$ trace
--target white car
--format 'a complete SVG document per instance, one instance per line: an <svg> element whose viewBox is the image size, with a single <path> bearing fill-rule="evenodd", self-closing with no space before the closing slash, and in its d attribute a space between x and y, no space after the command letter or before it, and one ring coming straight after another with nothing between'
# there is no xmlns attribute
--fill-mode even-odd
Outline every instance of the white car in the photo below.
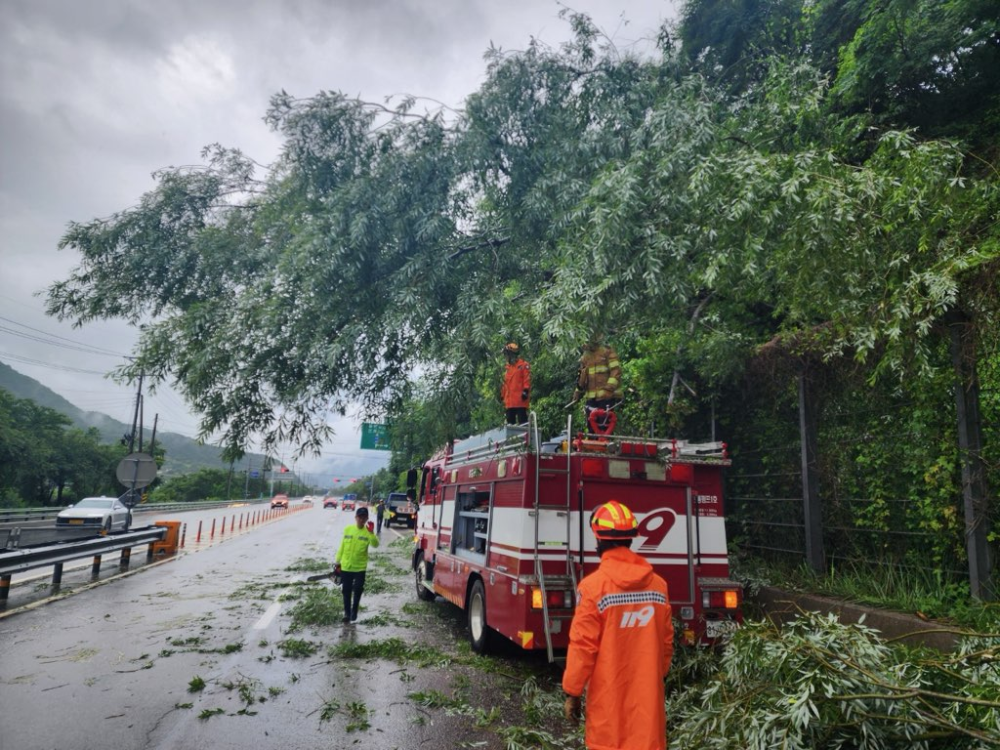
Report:
<svg viewBox="0 0 1000 750"><path fill-rule="evenodd" d="M126 532L130 527L132 519L130 510L118 499L111 497L92 497L83 499L74 505L62 511L57 515L56 524L57 528L76 527L85 527L96 528L108 532L118 529Z"/></svg>

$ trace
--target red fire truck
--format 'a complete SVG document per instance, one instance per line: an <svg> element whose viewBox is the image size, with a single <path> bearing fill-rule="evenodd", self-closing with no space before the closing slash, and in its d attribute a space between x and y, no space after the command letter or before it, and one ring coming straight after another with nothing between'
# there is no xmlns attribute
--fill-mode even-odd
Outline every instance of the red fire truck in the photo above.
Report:
<svg viewBox="0 0 1000 750"><path fill-rule="evenodd" d="M668 583L673 613L682 624L681 637L686 643L711 642L735 627L741 619L742 589L730 579L722 501L721 469L729 464L724 443L695 444L678 440L574 433L570 419L564 436L541 443L534 413L526 426L509 426L457 442L425 462L421 476L413 558L417 596L428 601L439 595L466 611L470 641L477 652L488 652L492 640L502 636L526 649L545 649L551 662L567 646L578 581L600 564L588 522L592 510L613 498L625 503L639 519L638 538L632 545ZM410 483L417 484L417 471L410 472Z"/></svg>

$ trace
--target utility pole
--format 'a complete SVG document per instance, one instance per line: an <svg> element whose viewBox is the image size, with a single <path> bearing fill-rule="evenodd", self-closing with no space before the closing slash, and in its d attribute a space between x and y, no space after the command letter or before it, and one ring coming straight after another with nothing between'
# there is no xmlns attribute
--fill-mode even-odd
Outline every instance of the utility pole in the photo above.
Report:
<svg viewBox="0 0 1000 750"><path fill-rule="evenodd" d="M144 373L140 371L140 377L138 383L135 408L131 433L129 440L129 448L128 453L130 454L134 452L136 433L139 418L140 406L142 395L142 385Z"/></svg>
<svg viewBox="0 0 1000 750"><path fill-rule="evenodd" d="M150 442L149 447L149 454L155 458L154 453L155 440L156 436L158 421L158 412L154 416L154 424L153 428Z"/></svg>
<svg viewBox="0 0 1000 750"><path fill-rule="evenodd" d="M143 448L144 412L144 398L140 393L139 398L139 415L138 438L138 450L141 454Z"/></svg>

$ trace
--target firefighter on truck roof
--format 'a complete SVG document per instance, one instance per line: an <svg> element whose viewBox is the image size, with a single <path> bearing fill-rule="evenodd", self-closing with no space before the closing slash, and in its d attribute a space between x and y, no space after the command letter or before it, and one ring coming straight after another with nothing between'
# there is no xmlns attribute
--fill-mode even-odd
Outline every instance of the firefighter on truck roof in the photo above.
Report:
<svg viewBox="0 0 1000 750"><path fill-rule="evenodd" d="M582 349L577 385L574 394L574 403L582 397L585 401L585 418L589 423L592 411L597 411L602 421L602 427L607 427L606 421L610 412L622 399L624 394L621 382L621 367L617 352L611 347L603 344L599 334L593 334Z"/></svg>
<svg viewBox="0 0 1000 750"><path fill-rule="evenodd" d="M567 696L563 710L568 721L579 721L583 694L587 694L585 744L591 750L665 750L667 746L664 683L673 656L673 627L666 581L654 572L650 563L629 548L637 533L637 519L626 506L613 499L595 509L589 522L601 557L600 567L580 582L576 612L571 625L566 665L562 685Z"/></svg>
<svg viewBox="0 0 1000 750"><path fill-rule="evenodd" d="M506 412L506 424L515 425L527 423L530 404L531 377L530 366L527 361L520 357L520 346L514 342L509 342L503 349L506 361L506 365L504 381L501 391L501 395Z"/></svg>

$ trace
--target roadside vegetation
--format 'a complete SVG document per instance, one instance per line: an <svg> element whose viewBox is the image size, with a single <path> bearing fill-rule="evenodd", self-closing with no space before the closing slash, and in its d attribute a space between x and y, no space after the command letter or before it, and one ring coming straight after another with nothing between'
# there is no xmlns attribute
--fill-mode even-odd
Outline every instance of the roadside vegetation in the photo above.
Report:
<svg viewBox="0 0 1000 750"><path fill-rule="evenodd" d="M839 598L884 609L915 615L921 619L937 621L943 627L953 627L979 633L1000 633L1000 603L979 601L969 598L967 588L955 582L949 583L941 572L922 568L905 568L888 564L881 566L865 566L855 563L847 563L840 567L832 566L824 573L817 573L805 564L792 565L786 562L753 558L734 565L733 575L744 584L745 589L749 594L763 586L774 586L784 590L804 592Z"/></svg>
<svg viewBox="0 0 1000 750"><path fill-rule="evenodd" d="M948 656L886 646L865 628L807 615L781 632L751 620L718 655L693 652L679 659L669 698L674 747L855 747L978 748L1000 744L995 610L971 601L995 599L1000 548L1000 285L1000 4L983 0L685 2L678 24L658 30L648 51L621 49L584 15L565 10L573 39L556 49L532 38L519 51L488 50L482 85L455 109L410 96L371 103L346 93L275 94L264 117L284 146L271 166L219 144L205 148L202 165L160 170L153 189L116 215L70 224L61 245L80 255L80 267L48 290L48 312L75 323L111 318L146 323L125 375L174 382L201 414L204 434L220 434L235 459L260 435L319 451L329 436L326 414L360 405L365 415L391 422L392 462L377 481L393 487L401 473L455 437L501 425L499 351L516 339L532 363L532 407L545 437L564 430L580 343L599 333L618 348L627 395L617 432L726 439L733 465L726 478L727 518L746 581L770 579L954 621L981 631ZM570 747L579 737L559 730L557 687L541 678L519 702L526 722L488 724L508 747ZM329 647L333 659L378 659L436 669L455 658L390 637ZM812 447L827 554L804 575L803 442ZM292 630L335 624L343 607L331 591L305 589L292 611ZM371 726L365 706L330 703L321 713L347 719L355 732ZM370 593L403 590L391 566L373 567ZM461 696L422 692L423 709L459 711ZM983 559L983 580L972 581L968 539Z"/></svg>

